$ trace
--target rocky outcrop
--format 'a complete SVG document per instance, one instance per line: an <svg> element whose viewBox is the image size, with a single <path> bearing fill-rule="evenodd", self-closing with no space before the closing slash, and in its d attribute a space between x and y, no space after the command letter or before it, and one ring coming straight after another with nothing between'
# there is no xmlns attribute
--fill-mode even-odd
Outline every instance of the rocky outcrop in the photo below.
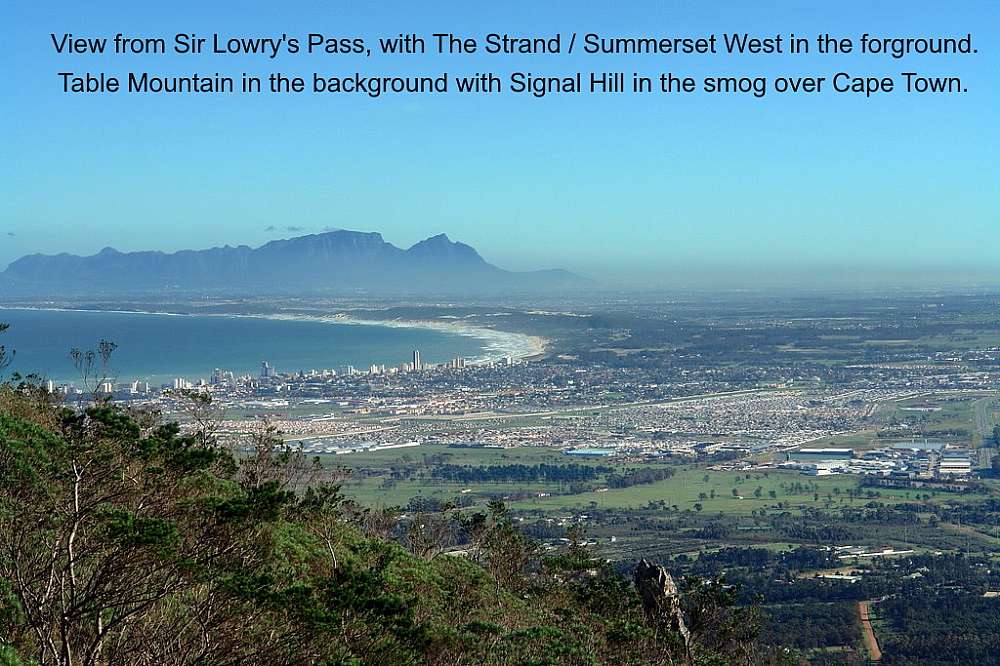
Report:
<svg viewBox="0 0 1000 666"><path fill-rule="evenodd" d="M671 575L661 566L653 564L643 558L638 565L634 573L634 583L639 594L648 621L657 631L666 630L679 635L683 641L686 650L690 650L690 633L686 625L681 606L681 596L678 588Z"/></svg>

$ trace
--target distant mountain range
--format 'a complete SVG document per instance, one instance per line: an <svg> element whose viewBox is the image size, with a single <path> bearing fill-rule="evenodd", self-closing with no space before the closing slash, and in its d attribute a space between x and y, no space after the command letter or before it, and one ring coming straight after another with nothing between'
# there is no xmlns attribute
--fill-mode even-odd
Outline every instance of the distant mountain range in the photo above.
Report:
<svg viewBox="0 0 1000 666"><path fill-rule="evenodd" d="M122 253L109 247L92 256L31 254L14 261L0 276L0 287L9 292L35 295L74 292L146 292L163 289L188 292L267 293L306 293L322 291L369 291L379 293L480 293L583 288L589 281L560 269L529 272L508 272L485 261L474 248L439 234L403 250L385 241L380 234L339 230L269 242L255 249L244 245L167 253L152 251Z"/></svg>

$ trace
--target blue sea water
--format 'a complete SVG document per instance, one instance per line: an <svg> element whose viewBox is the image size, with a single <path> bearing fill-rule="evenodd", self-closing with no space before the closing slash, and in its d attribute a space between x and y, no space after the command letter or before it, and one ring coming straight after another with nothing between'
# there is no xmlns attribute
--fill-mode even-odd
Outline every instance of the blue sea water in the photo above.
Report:
<svg viewBox="0 0 1000 666"><path fill-rule="evenodd" d="M10 329L0 335L0 344L17 351L10 371L39 374L56 381L71 382L78 378L68 351L72 348L95 349L102 338L118 344L110 366L120 382L138 379L158 384L179 376L191 380L209 377L214 368L257 375L264 360L281 372L317 369L339 369L350 364L363 371L373 364L398 365L411 359L413 350L419 350L424 363L442 363L457 356L474 357L483 355L483 342L472 337L435 330L369 325L238 317L37 310L0 308L0 323L10 324Z"/></svg>

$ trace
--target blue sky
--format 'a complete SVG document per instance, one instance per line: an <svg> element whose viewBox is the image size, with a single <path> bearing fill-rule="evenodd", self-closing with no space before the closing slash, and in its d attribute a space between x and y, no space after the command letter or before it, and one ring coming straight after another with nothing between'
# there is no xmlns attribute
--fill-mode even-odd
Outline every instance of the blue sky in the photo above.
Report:
<svg viewBox="0 0 1000 666"><path fill-rule="evenodd" d="M3 10L3 159L0 163L0 266L31 251L92 253L109 244L122 250L198 248L224 244L251 244L331 227L378 231L401 247L441 231L476 246L487 259L514 270L561 266L607 281L668 285L684 276L728 271L743 277L815 274L1000 275L1000 149L997 45L1000 2L976 2L461 2L19 3ZM602 69L691 75L831 75L838 71L892 75L905 71L961 75L970 92L957 96L894 95L869 100L857 95L779 97L713 96L427 97L250 97L74 96L61 93L56 71L149 71L167 74L265 72L469 73L486 70L558 74ZM370 42L403 31L545 35L575 31L614 36L690 36L727 32L908 36L973 35L979 54L958 57L912 56L900 61L882 56L637 56L602 59L596 56L326 56L65 56L54 54L49 32L111 37L116 33L171 38L177 32L239 36L297 35L362 36Z"/></svg>

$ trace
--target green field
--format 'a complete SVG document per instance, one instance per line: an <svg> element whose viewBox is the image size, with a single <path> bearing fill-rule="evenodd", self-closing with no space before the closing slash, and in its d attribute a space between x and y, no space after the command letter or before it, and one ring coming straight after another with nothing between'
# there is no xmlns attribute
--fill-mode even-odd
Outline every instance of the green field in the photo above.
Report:
<svg viewBox="0 0 1000 666"><path fill-rule="evenodd" d="M434 479L417 478L388 483L394 469L415 469L424 471L433 465L446 464L477 466L512 464L534 465L539 463L560 464L576 463L595 465L612 465L606 460L573 459L556 450L537 447L525 447L513 449L483 448L452 448L445 445L429 444L418 447L320 457L324 464L345 467L353 472L343 484L344 494L364 505L403 506L414 496L422 496L447 501L461 496L463 490L471 490L469 494L481 499L485 496L548 492L554 489L545 484L467 484L449 483Z"/></svg>
<svg viewBox="0 0 1000 666"><path fill-rule="evenodd" d="M545 483L448 483L431 477L429 470L436 464L477 465L505 464L574 463L609 466L619 471L640 465L625 465L612 459L582 460L568 457L558 451L534 447L506 449L452 448L441 445L426 445L413 448L323 457L325 464L342 466L353 470L344 483L343 492L363 505L401 506L417 495L447 502L466 494L475 503L481 503L492 497L516 497L546 493L550 496L515 499L509 503L514 509L561 513L584 510L588 508L643 509L652 504L685 510L696 510L699 504L703 513L750 514L761 510L798 512L808 508L835 508L864 505L872 501L902 501L921 499L926 491L879 488L867 488L852 498L848 492L856 489L861 478L848 475L810 477L791 471L744 472L711 470L695 465L674 465L675 475L670 479L626 488L606 489L599 480L592 484L594 490L569 495L565 484ZM927 491L930 503L959 501L979 496ZM410 470L410 478L391 478L394 470Z"/></svg>
<svg viewBox="0 0 1000 666"><path fill-rule="evenodd" d="M826 507L829 496L833 508L844 506L861 506L873 500L867 497L848 498L848 490L856 487L860 477L845 475L822 477L808 477L796 472L775 471L746 473L711 471L694 466L681 468L673 478L653 484L568 496L555 496L514 503L515 508L557 510L570 510L596 506L602 508L642 509L651 502L677 506L680 510L693 509L700 503L704 513L750 514L761 509L799 511L809 507ZM917 491L879 488L870 490L879 493L881 500L900 501L916 497ZM937 493L929 501L940 502L958 497L949 493ZM769 496L772 490L777 497Z"/></svg>

